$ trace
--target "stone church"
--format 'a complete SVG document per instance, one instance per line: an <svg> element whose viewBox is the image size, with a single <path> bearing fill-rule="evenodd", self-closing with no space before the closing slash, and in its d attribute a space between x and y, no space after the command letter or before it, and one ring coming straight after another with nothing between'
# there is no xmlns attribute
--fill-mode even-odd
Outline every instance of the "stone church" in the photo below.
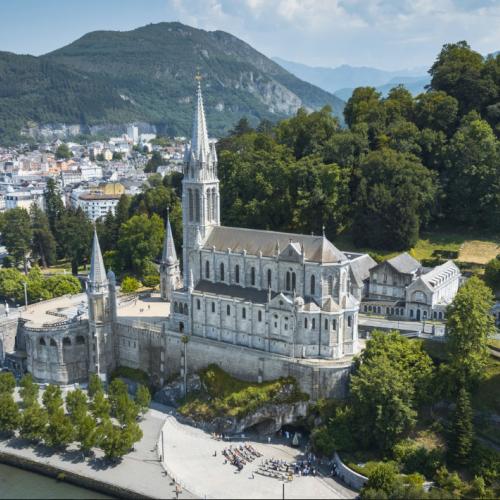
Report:
<svg viewBox="0 0 500 500"><path fill-rule="evenodd" d="M145 370L157 386L186 369L191 372L215 362L234 375L249 380L263 380L286 376L295 376L302 388L314 398L343 395L353 355L360 351L358 336L358 310L373 260L367 255L340 251L323 235L304 235L221 226L219 185L215 144L209 141L200 82L198 84L191 144L186 147L182 188L183 234L182 270L176 252L169 219L167 223L160 267L160 293L159 297L135 298L118 295L113 272L106 273L97 236L94 236L91 265L86 294L48 301L30 307L17 322L7 319L0 321L0 328L12 353L24 356L27 369L40 381L67 384L86 381L90 373L97 373L105 379L117 365Z"/></svg>

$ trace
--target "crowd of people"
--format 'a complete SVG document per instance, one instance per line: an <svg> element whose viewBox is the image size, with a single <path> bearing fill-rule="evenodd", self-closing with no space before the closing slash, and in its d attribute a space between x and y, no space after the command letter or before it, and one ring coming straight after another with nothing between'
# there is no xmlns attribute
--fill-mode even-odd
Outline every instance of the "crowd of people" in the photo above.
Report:
<svg viewBox="0 0 500 500"><path fill-rule="evenodd" d="M228 448L224 448L222 453L226 460L228 462L235 466L240 472L246 464L253 462L257 458L262 456L262 454L256 450L252 445L245 443L244 445L234 446L234 448L231 444Z"/></svg>
<svg viewBox="0 0 500 500"><path fill-rule="evenodd" d="M280 480L292 481L294 475L299 476L316 476L318 472L316 462L316 458L313 453L308 453L305 459L292 463L278 459L264 459L255 473L269 477L274 477Z"/></svg>

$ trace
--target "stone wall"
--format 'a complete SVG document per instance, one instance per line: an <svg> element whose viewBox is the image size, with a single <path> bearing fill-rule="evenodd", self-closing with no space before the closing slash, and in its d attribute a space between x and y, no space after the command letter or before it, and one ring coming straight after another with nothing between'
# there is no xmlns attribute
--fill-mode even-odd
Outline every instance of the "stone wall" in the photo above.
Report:
<svg viewBox="0 0 500 500"><path fill-rule="evenodd" d="M348 485L359 492L362 488L368 480L368 478L356 472L345 465L342 461L336 451L334 457L334 462L337 467L337 476L341 479Z"/></svg>
<svg viewBox="0 0 500 500"><path fill-rule="evenodd" d="M14 352L16 345L16 337L18 330L18 318L16 317L11 318L5 317L0 322L0 365L2 364L5 358L5 354L8 353Z"/></svg>
<svg viewBox="0 0 500 500"><path fill-rule="evenodd" d="M284 356L198 337L190 336L187 348L187 358L188 374L203 369L213 362L232 375L241 379L251 381L271 380L292 375L299 383L301 390L309 394L312 399L323 397L343 398L346 394L348 376L351 366L351 361L332 361L294 360ZM118 364L144 370L152 377L154 383L161 386L165 381L181 373L181 358L184 351L180 333L157 328L116 323L116 329L118 348Z"/></svg>

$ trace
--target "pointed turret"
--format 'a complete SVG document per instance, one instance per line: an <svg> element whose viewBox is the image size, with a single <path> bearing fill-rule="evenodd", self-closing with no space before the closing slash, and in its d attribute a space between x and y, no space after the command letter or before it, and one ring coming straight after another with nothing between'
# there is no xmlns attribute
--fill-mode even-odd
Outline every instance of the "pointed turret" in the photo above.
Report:
<svg viewBox="0 0 500 500"><path fill-rule="evenodd" d="M171 227L169 216L167 216L167 221L163 246L162 255L162 263L169 265L174 265L177 261L177 257Z"/></svg>
<svg viewBox="0 0 500 500"><path fill-rule="evenodd" d="M90 270L88 278L90 284L94 287L106 284L107 280L105 268L101 251L97 234L96 230L94 230L93 244L92 249L91 263Z"/></svg>
<svg viewBox="0 0 500 500"><path fill-rule="evenodd" d="M202 162L206 162L210 149L203 103L203 100L201 88L201 80L198 76L197 97L197 104L195 110L191 142L191 155L196 160Z"/></svg>

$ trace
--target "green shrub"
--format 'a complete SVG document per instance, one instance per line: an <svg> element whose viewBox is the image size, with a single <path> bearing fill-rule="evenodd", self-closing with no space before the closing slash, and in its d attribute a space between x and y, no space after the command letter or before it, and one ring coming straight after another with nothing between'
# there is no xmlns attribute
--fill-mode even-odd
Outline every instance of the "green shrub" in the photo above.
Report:
<svg viewBox="0 0 500 500"><path fill-rule="evenodd" d="M142 370L128 367L124 366L118 366L112 373L110 379L113 380L118 377L126 378L139 383L147 387L151 386L150 385L150 380L148 374Z"/></svg>
<svg viewBox="0 0 500 500"><path fill-rule="evenodd" d="M395 459L402 467L402 471L407 474L419 473L430 479L435 475L437 469L443 461L443 453L438 449L428 450L424 447L415 443L410 440L405 440L396 444L393 449L393 454Z"/></svg>
<svg viewBox="0 0 500 500"><path fill-rule="evenodd" d="M121 287L121 291L124 293L132 293L136 291L141 287L141 283L135 278L133 277L127 276L122 280Z"/></svg>
<svg viewBox="0 0 500 500"><path fill-rule="evenodd" d="M159 274L149 274L145 276L144 276L142 280L144 286L151 288L158 286L160 282L160 278Z"/></svg>

